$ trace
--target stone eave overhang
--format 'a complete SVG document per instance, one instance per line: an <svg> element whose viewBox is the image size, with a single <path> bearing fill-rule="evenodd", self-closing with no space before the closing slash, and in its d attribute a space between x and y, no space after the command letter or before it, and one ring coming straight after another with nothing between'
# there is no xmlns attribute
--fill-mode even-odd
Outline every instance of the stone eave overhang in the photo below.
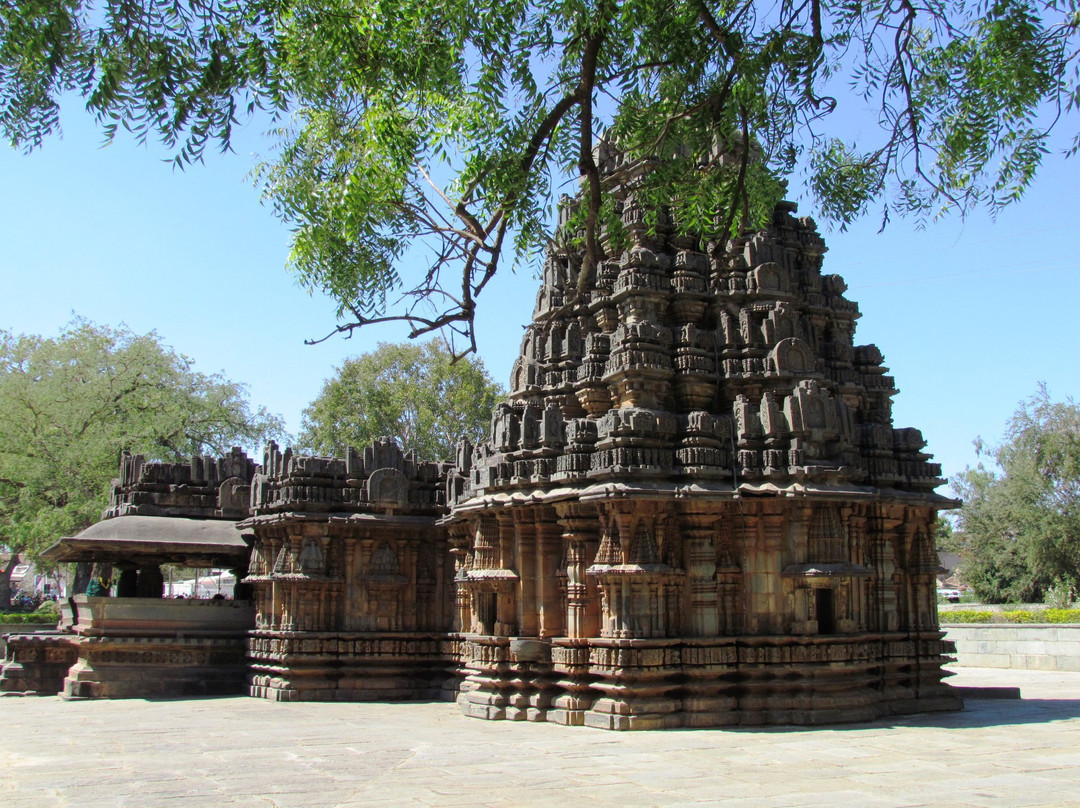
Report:
<svg viewBox="0 0 1080 808"><path fill-rule="evenodd" d="M402 524L418 526L435 525L441 514L410 514L355 512L324 512L287 511L255 515L240 522L236 525L240 530L251 531L261 526L288 524L304 522L319 522L333 524L361 524L365 523L376 524Z"/></svg>
<svg viewBox="0 0 1080 808"><path fill-rule="evenodd" d="M817 484L810 482L800 482L783 485L772 483L742 483L737 486L726 483L692 483L679 485L647 482L634 483L606 482L583 486L562 486L547 488L516 489L490 492L483 491L451 508L451 513L439 523L454 521L458 517L491 509L511 506L552 504L564 501L596 502L615 499L660 500L692 500L721 502L757 498L810 498L828 501L886 502L919 507L932 507L942 510L957 508L961 503L933 492L913 492L890 488L880 488L847 484Z"/></svg>
<svg viewBox="0 0 1080 808"><path fill-rule="evenodd" d="M187 566L233 566L244 563L249 550L234 520L136 515L126 515L104 520L89 527L76 536L63 538L44 551L42 557L54 563L107 561L145 565L171 563Z"/></svg>

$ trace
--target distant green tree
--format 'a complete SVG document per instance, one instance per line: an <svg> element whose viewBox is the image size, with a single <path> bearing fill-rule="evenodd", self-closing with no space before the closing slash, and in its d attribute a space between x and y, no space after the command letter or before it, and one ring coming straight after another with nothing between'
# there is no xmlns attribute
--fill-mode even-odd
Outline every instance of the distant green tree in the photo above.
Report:
<svg viewBox="0 0 1080 808"><path fill-rule="evenodd" d="M959 541L959 534L953 528L952 522L948 519L939 516L936 521L934 531L935 547L938 549L953 552L957 552L960 546Z"/></svg>
<svg viewBox="0 0 1080 808"><path fill-rule="evenodd" d="M21 557L32 557L60 537L73 535L99 519L107 502L109 481L116 475L122 450L142 453L155 460L178 460L190 454L223 453L234 445L253 447L284 432L281 419L260 408L252 409L243 386L219 376L194 371L192 360L162 345L157 334L137 335L125 327L111 328L76 319L56 339L0 331L0 543L11 551L11 559L0 573L0 609L9 603L11 570Z"/></svg>
<svg viewBox="0 0 1080 808"><path fill-rule="evenodd" d="M457 441L464 436L475 442L481 438L490 423L491 412L503 394L501 387L492 381L479 358L467 357L454 362L451 354L437 340L422 344L402 344L380 343L374 351L346 360L303 414L302 429L298 442L301 449L321 454L341 454L348 445L360 449L381 436L397 437L405 450L414 449L422 460L452 460Z"/></svg>
<svg viewBox="0 0 1080 808"><path fill-rule="evenodd" d="M980 450L993 459L996 468L981 464L962 473L953 487L965 502L958 516L957 529L962 536L966 580L971 583L979 597L988 602L1040 602L1048 589L1066 590L1074 596L1080 589L1080 409L1074 401L1052 402L1044 384L1037 393L1022 404L1009 421L1004 442L998 447Z"/></svg>

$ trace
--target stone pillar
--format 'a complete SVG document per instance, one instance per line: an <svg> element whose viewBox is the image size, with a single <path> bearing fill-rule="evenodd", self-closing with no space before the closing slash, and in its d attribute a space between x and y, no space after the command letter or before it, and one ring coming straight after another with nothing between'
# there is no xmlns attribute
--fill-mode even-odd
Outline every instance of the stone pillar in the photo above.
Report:
<svg viewBox="0 0 1080 808"><path fill-rule="evenodd" d="M565 631L565 609L558 581L558 576L562 555L562 528L556 520L554 512L549 509L536 510L535 533L536 537L537 559L536 565L537 577L537 601L539 613L539 634L543 637L563 636Z"/></svg>
<svg viewBox="0 0 1080 808"><path fill-rule="evenodd" d="M755 574L752 579L754 588L752 592L753 614L758 622L758 632L771 634L783 633L791 617L785 609L782 587L782 552L788 520L784 512L784 502L763 502L755 561Z"/></svg>
<svg viewBox="0 0 1080 808"><path fill-rule="evenodd" d="M586 575L586 571L595 556L599 542L599 525L594 508L576 503L566 503L557 506L565 544L565 552L567 583L565 632L567 637L580 639L600 636L600 600L595 580Z"/></svg>
<svg viewBox="0 0 1080 808"><path fill-rule="evenodd" d="M880 507L876 507L872 516L867 520L868 540L874 577L871 587L872 628L879 631L890 632L899 630L899 622L897 610L896 583L894 577L897 569L895 552L890 530Z"/></svg>
<svg viewBox="0 0 1080 808"><path fill-rule="evenodd" d="M887 553L892 572L888 579L889 586L886 592L886 610L889 618L888 631L901 631L911 628L911 605L907 585L908 574L904 550L903 522L883 508L883 545Z"/></svg>
<svg viewBox="0 0 1080 808"><path fill-rule="evenodd" d="M869 560L866 551L866 518L857 508L851 508L851 515L847 518L850 560L853 564L870 568ZM851 602L851 616L857 631L866 631L870 625L868 619L868 598L869 582L863 578L859 578L852 581Z"/></svg>
<svg viewBox="0 0 1080 808"><path fill-rule="evenodd" d="M254 589L253 585L244 581L244 572L242 568L235 568L230 570L236 581L233 590L233 599L237 601L252 601L254 598Z"/></svg>
<svg viewBox="0 0 1080 808"><path fill-rule="evenodd" d="M540 598L537 591L543 584L543 569L538 563L537 539L536 528L531 511L519 508L510 513L500 514L500 526L504 534L512 531L515 535L515 566L519 577L519 596L517 600L517 619L518 629L522 636L536 636L540 634Z"/></svg>
<svg viewBox="0 0 1080 808"><path fill-rule="evenodd" d="M117 597L126 598L138 597L138 570L133 567L125 567L121 569L117 584Z"/></svg>
<svg viewBox="0 0 1080 808"><path fill-rule="evenodd" d="M449 556L449 543L441 537L436 540L436 549L434 553L434 573L436 582L432 610L433 622L431 628L439 628L443 630L453 630L451 611L450 605L453 599L452 570L451 566L448 562Z"/></svg>
<svg viewBox="0 0 1080 808"><path fill-rule="evenodd" d="M735 541L736 532L734 515L729 510L716 525L717 563L718 629L722 636L729 636L741 633L745 615L744 592L744 578L741 564L743 543ZM738 531L742 536L741 523Z"/></svg>
<svg viewBox="0 0 1080 808"><path fill-rule="evenodd" d="M137 597L148 598L162 598L164 594L164 578L159 566L154 565L141 568L137 572L136 591ZM239 586L239 582L242 578L242 570L233 571Z"/></svg>
<svg viewBox="0 0 1080 808"><path fill-rule="evenodd" d="M513 569L516 552L516 533L512 514L505 511L499 511L493 521L496 526L496 534L495 545L498 549L496 557L497 561L496 567L500 569Z"/></svg>
<svg viewBox="0 0 1080 808"><path fill-rule="evenodd" d="M343 627L347 630L356 630L364 612L364 608L361 599L361 592L362 588L359 582L359 578L362 573L357 558L357 540L355 536L349 536L342 541L342 556L344 587L344 599L345 603Z"/></svg>
<svg viewBox="0 0 1080 808"><path fill-rule="evenodd" d="M908 578L907 599L909 619L908 628L920 632L937 630L936 577L939 561L933 542L933 531L936 512L918 508L906 508L903 517L903 530L906 550L905 555Z"/></svg>
<svg viewBox="0 0 1080 808"><path fill-rule="evenodd" d="M459 522L451 524L449 531L449 551L453 561L454 599L451 630L461 632L471 631L470 599L469 594L461 584L470 565L470 550L471 540L469 523Z"/></svg>
<svg viewBox="0 0 1080 808"><path fill-rule="evenodd" d="M416 631L424 622L424 614L430 602L432 588L429 582L420 580L420 540L417 534L406 534L400 544L405 553L403 572L409 580L404 597L398 601L398 621L404 631Z"/></svg>

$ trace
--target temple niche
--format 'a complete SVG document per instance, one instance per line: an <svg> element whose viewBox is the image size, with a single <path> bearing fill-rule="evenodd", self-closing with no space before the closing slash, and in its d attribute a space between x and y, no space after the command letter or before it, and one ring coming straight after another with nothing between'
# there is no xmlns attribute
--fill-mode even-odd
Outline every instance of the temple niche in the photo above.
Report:
<svg viewBox="0 0 1080 808"><path fill-rule="evenodd" d="M512 372L510 397L494 411L490 438L459 461L447 521L455 554L463 711L478 718L544 720L614 729L849 721L896 713L960 708L960 701L943 681L944 643L936 622L934 527L937 510L956 506L933 490L943 482L918 430L893 428L890 401L896 390L877 347L853 345L857 306L845 298L842 278L821 273L825 246L810 218L796 218L794 204L780 203L769 228L721 246L672 232L649 233L634 193L635 169L610 156L602 169L616 194L630 244L598 265L591 289L574 305L576 256L552 244L548 249L536 309Z"/></svg>

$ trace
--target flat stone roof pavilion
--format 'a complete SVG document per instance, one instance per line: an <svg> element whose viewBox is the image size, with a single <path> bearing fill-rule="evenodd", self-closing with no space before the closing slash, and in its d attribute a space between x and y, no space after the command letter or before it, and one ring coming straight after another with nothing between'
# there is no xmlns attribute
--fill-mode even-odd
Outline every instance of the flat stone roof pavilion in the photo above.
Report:
<svg viewBox="0 0 1080 808"><path fill-rule="evenodd" d="M125 515L104 520L88 527L74 537L63 538L43 552L43 557L54 563L97 561L127 561L138 565L171 563L191 567L233 567L245 562L248 548L234 520L157 516Z"/></svg>

